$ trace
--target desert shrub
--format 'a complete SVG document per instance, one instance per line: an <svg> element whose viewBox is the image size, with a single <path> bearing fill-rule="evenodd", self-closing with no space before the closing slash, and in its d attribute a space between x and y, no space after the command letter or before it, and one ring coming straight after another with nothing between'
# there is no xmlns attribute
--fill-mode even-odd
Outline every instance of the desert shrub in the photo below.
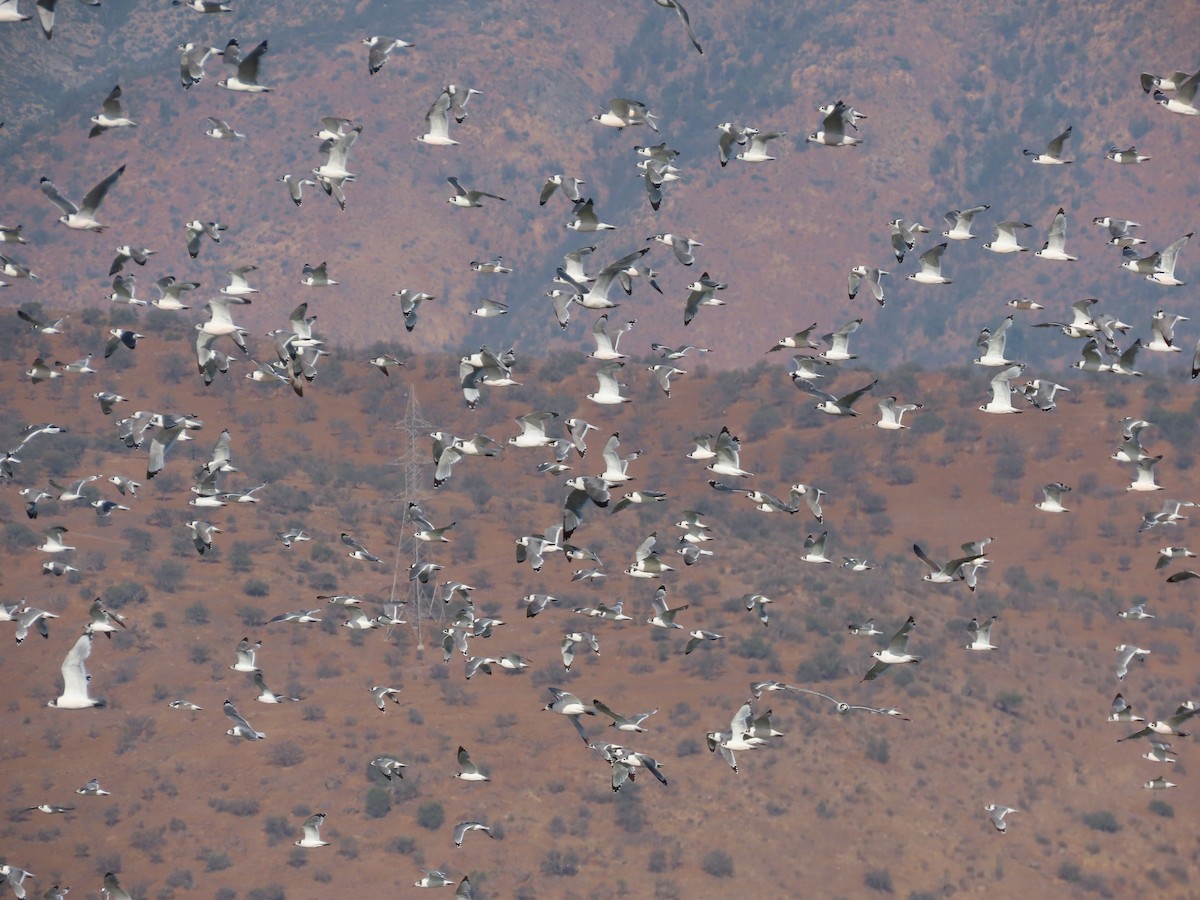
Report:
<svg viewBox="0 0 1200 900"><path fill-rule="evenodd" d="M784 424L782 416L778 407L765 405L757 408L748 421L746 428L747 438L751 440L766 438L770 433Z"/></svg>
<svg viewBox="0 0 1200 900"><path fill-rule="evenodd" d="M416 842L413 838L402 836L398 836L387 845L387 849L391 852L403 855L410 855L416 850Z"/></svg>
<svg viewBox="0 0 1200 900"><path fill-rule="evenodd" d="M1005 711L1015 710L1023 704L1024 698L1019 692L1010 690L998 692L995 698L994 703L997 707Z"/></svg>
<svg viewBox="0 0 1200 900"><path fill-rule="evenodd" d="M191 890L193 886L193 877L191 871L187 869L175 870L168 876L167 881L168 886L175 888L182 888L186 890Z"/></svg>
<svg viewBox="0 0 1200 900"><path fill-rule="evenodd" d="M1121 830L1121 826L1114 815L1108 811L1096 811L1098 812L1089 813L1082 816L1083 823L1093 830L1108 833L1115 833Z"/></svg>
<svg viewBox="0 0 1200 900"><path fill-rule="evenodd" d="M271 763L281 767L291 767L302 763L306 758L306 753L300 745L293 742L283 742L272 747L269 756Z"/></svg>
<svg viewBox="0 0 1200 900"><path fill-rule="evenodd" d="M550 850L540 863L540 870L544 875L555 876L574 877L578 872L579 859L574 850L561 851L557 850Z"/></svg>
<svg viewBox="0 0 1200 900"><path fill-rule="evenodd" d="M337 576L331 572L320 570L311 574L308 581L309 587L314 591L319 591L325 593L330 593L337 590L338 584ZM328 627L334 629L337 627L337 622L331 619L327 618L322 622L330 622L329 626L324 625L321 627Z"/></svg>
<svg viewBox="0 0 1200 900"><path fill-rule="evenodd" d="M180 583L184 580L186 570L183 564L174 559L165 559L154 568L152 577L155 588L160 591L168 593L174 593Z"/></svg>
<svg viewBox="0 0 1200 900"><path fill-rule="evenodd" d="M926 410L915 414L912 418L911 430L914 435L923 435L932 434L942 430L945 424L944 419L932 410Z"/></svg>
<svg viewBox="0 0 1200 900"><path fill-rule="evenodd" d="M771 660L774 652L770 643L762 636L756 635L751 637L743 639L734 646L734 653L743 658L748 659Z"/></svg>
<svg viewBox="0 0 1200 900"><path fill-rule="evenodd" d="M699 754L701 749L699 741L692 737L684 737L677 744L675 754L679 757L685 757Z"/></svg>
<svg viewBox="0 0 1200 900"><path fill-rule="evenodd" d="M270 591L270 584L266 580L254 578L247 581L243 586L243 591L247 596L256 597L265 597L269 595Z"/></svg>
<svg viewBox="0 0 1200 900"><path fill-rule="evenodd" d="M211 798L208 806L219 812L225 813L240 817L246 817L257 815L259 811L259 802L253 798Z"/></svg>
<svg viewBox="0 0 1200 900"><path fill-rule="evenodd" d="M130 839L130 845L143 852L149 854L155 853L162 848L165 843L165 826L139 828L134 831Z"/></svg>
<svg viewBox="0 0 1200 900"><path fill-rule="evenodd" d="M129 716L121 727L116 749L116 754L120 755L131 750L139 739L150 740L154 737L154 719L150 717Z"/></svg>
<svg viewBox="0 0 1200 900"><path fill-rule="evenodd" d="M1080 866L1076 863L1069 861L1063 861L1060 865L1057 871L1057 876L1062 880L1072 883L1078 883L1082 878L1082 871Z"/></svg>
<svg viewBox="0 0 1200 900"><path fill-rule="evenodd" d="M886 738L880 737L877 739L868 739L866 752L867 758L872 760L881 764L887 764L890 758L889 751L889 746Z"/></svg>
<svg viewBox="0 0 1200 900"><path fill-rule="evenodd" d="M251 571L254 563L254 548L251 543L240 540L235 540L230 548L227 562L235 572L242 573Z"/></svg>
<svg viewBox="0 0 1200 900"><path fill-rule="evenodd" d="M214 849L204 849L197 857L197 861L203 861L205 865L205 871L210 873L224 870L229 868L233 864L228 854L225 851Z"/></svg>
<svg viewBox="0 0 1200 900"><path fill-rule="evenodd" d="M237 614L243 626L248 629L257 627L266 621L266 615L260 607L248 604L238 606Z"/></svg>
<svg viewBox="0 0 1200 900"><path fill-rule="evenodd" d="M615 816L618 826L627 833L633 834L641 831L645 823L645 815L638 795L627 792L620 792L617 797Z"/></svg>
<svg viewBox="0 0 1200 900"><path fill-rule="evenodd" d="M130 560L137 560L141 555L152 553L154 548L153 534L140 528L131 527L122 530L122 536L127 546L127 551L122 555L125 559L127 553Z"/></svg>
<svg viewBox="0 0 1200 900"><path fill-rule="evenodd" d="M993 470L993 477L995 481L1019 481L1024 477L1025 471L1024 458L1018 449L1005 447L1001 450Z"/></svg>
<svg viewBox="0 0 1200 900"><path fill-rule="evenodd" d="M198 626L202 626L208 624L210 620L208 607L202 602L199 601L185 608L184 615L184 619L187 624Z"/></svg>
<svg viewBox="0 0 1200 900"><path fill-rule="evenodd" d="M883 494L864 489L858 496L858 500L861 511L866 514L871 515L882 513L887 510L887 497Z"/></svg>
<svg viewBox="0 0 1200 900"><path fill-rule="evenodd" d="M331 657L321 660L316 669L315 673L318 678L323 680L340 677L342 673L341 668L337 666L336 658ZM333 621L328 619L325 621Z"/></svg>
<svg viewBox="0 0 1200 900"><path fill-rule="evenodd" d="M843 662L839 646L830 640L812 656L800 662L797 666L794 679L802 684L825 681L842 676Z"/></svg>
<svg viewBox="0 0 1200 900"><path fill-rule="evenodd" d="M1148 805L1149 811L1164 818L1174 818L1174 810L1172 806L1164 801L1160 800L1153 800Z"/></svg>
<svg viewBox="0 0 1200 900"><path fill-rule="evenodd" d="M713 850L704 857L701 866L702 870L710 876L719 878L734 877L734 863L732 857L723 850Z"/></svg>
<svg viewBox="0 0 1200 900"><path fill-rule="evenodd" d="M882 869L874 869L867 872L864 877L864 884L869 888L878 892L892 894L894 891L892 880L889 871Z"/></svg>
<svg viewBox="0 0 1200 900"><path fill-rule="evenodd" d="M297 832L287 818L280 816L267 816L264 825L264 829L267 835L269 846L274 846L282 841L291 839Z"/></svg>
<svg viewBox="0 0 1200 900"><path fill-rule="evenodd" d="M417 812L417 824L429 830L437 830L444 824L444 811L442 805L436 801L429 801L420 805Z"/></svg>
<svg viewBox="0 0 1200 900"><path fill-rule="evenodd" d="M13 554L36 546L41 542L38 534L26 524L17 522L10 522L4 526L3 540L4 548Z"/></svg>
<svg viewBox="0 0 1200 900"><path fill-rule="evenodd" d="M96 858L96 871L111 872L118 875L122 872L122 862L120 854L113 852L114 853L98 854Z"/></svg>
<svg viewBox="0 0 1200 900"><path fill-rule="evenodd" d="M465 476L462 483L462 491L468 495L477 509L487 505L493 495L493 487L489 480L475 472Z"/></svg>
<svg viewBox="0 0 1200 900"><path fill-rule="evenodd" d="M674 706L669 715L673 724L683 726L690 725L699 719L699 714L685 701L680 701ZM740 599L738 602L740 607Z"/></svg>
<svg viewBox="0 0 1200 900"><path fill-rule="evenodd" d="M378 819L387 816L391 808L391 797L387 790L377 787L368 790L365 807L366 815L370 818Z"/></svg>
<svg viewBox="0 0 1200 900"><path fill-rule="evenodd" d="M198 552L188 530L184 529L180 529L173 535L171 547L174 556L187 559L195 558Z"/></svg>
<svg viewBox="0 0 1200 900"><path fill-rule="evenodd" d="M141 585L132 581L127 581L106 587L102 594L105 605L114 609L119 609L128 604L141 604L147 601L149 595L146 589Z"/></svg>

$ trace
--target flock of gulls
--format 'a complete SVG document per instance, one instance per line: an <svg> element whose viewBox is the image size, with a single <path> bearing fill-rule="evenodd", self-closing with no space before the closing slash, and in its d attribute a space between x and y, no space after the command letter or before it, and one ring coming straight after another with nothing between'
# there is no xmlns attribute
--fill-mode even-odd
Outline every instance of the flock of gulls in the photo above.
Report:
<svg viewBox="0 0 1200 900"><path fill-rule="evenodd" d="M497 441L469 424L492 388L520 385L527 350L480 348L462 355L457 376L463 416L431 433L424 499L407 503L400 540L419 548L407 575L413 598L434 597L447 623L438 636L444 665L460 668L464 678L522 673L533 660L504 647L507 637L541 615L557 621L545 656L560 658L565 680L582 659L594 663L616 628L660 628L679 657L723 652L722 635L676 580L683 569L718 565L722 506L748 500L760 512L803 523L793 553L804 564L839 567L853 577L885 577L859 547L837 547L826 524L851 485L768 484L766 460L723 423L671 450L682 473L713 491L705 509L679 509L668 494L639 482L639 459L653 448L624 448L617 416L638 398L624 381L637 319L617 320L613 310L637 290L663 292L652 264L699 269L680 308L682 325L725 305L727 285L706 269L705 244L688 234L661 231L616 254L600 233L622 229L603 220L587 179L547 172L537 203L569 205L562 226L592 241L557 260L542 310L565 331L581 318L590 332L596 389L579 400L580 411L536 409L517 417L515 433ZM1180 354L1200 376L1200 344L1186 355L1176 336L1189 233L1152 250L1136 222L1104 214L1081 228L1065 206L1041 224L993 215L990 203L946 211L943 230L902 217L886 223L895 262L846 260L848 301L862 292L884 308L895 278L938 291L971 262L972 244L998 255L1028 254L1013 265L1071 264L1075 241L1108 241L1114 265L1163 289L1163 307L1144 323L1124 323L1091 297L1071 303L1070 321L1053 321L1040 302L1020 297L977 336L982 414L1053 413L1067 389L1049 366L1009 357L1008 339L1021 327L1051 328L1079 347L1075 367L1098 378L1136 377L1141 353ZM68 231L54 240L116 240L110 303L194 315L194 376L207 384L244 375L250 391L275 387L302 396L328 354L352 358L321 337L306 299L263 341L238 324L244 305L261 302L254 260L229 267L228 284L204 296L197 282L163 274L154 300L139 296L137 276L175 241L191 260L217 251L230 225L196 218L171 235L130 235L103 216L106 197L132 188L124 164L107 174L71 177L66 190L42 176L25 213L52 216ZM167 469L182 471L179 443L200 440L206 423L191 414L148 409L127 413L117 370L105 365L116 354L137 353L156 336L117 326L96 337L95 351L72 363L39 354L24 373L35 390L58 379L92 378L95 404L79 410L37 405L59 421L110 421L113 446L145 459L145 471L107 475L75 473L67 483L30 481L22 464L70 428L54 422L31 424L0 460L0 475L40 530L46 576L76 575L74 536L138 507L141 485ZM607 598L566 610L552 593L537 588L521 599L522 620L510 624L476 608L476 587L456 580L455 522L439 518L439 488L462 479L460 467L487 477L490 460L515 453L528 460L529 479L557 479L562 500L543 532L513 536L514 561L537 586L544 566L569 568L571 579ZM778 680L755 681L735 710L709 710L705 745L735 773L743 773L745 756L777 742L769 699L787 697L888 728L920 727L921 714L874 701L892 668L921 664L919 610L902 622L850 622L847 631L862 646L855 681L831 692ZM257 505L279 521L279 552L301 553L310 541L332 542L373 585L391 553L345 526L338 541L289 523L290 510L272 507L271 484L236 479L255 460L234 458L239 434L225 427L192 479L185 530L199 557L223 542L232 518ZM228 649L230 677L222 707L231 744L269 742L277 737L255 727L257 704L286 705L301 700L268 688L271 641L284 628L308 627L336 614L351 631L380 631L383 641L425 608L350 593L318 596L307 607L279 613ZM847 390L827 390L869 319L859 315L824 334L816 323L782 337L765 352L786 352L797 397L837 428L863 415L897 440L928 404L890 393L884 375ZM27 598L0 606L0 617L25 652L28 643L62 651L62 690L45 705L57 711L105 708L108 687L88 674L93 655L109 655L112 635L147 625L96 598L86 611ZM632 712L615 698L551 687L543 710L564 718L591 756L557 765L592 765L616 793L646 777L671 790L672 759L643 750L659 709ZM513 187L487 182L464 184L454 157L468 113L487 116L491 97L479 89L447 82L412 135L422 152L444 155L451 207L500 211ZM312 168L273 175L294 206L328 202L343 210L354 201L353 150L365 126L316 108ZM670 143L670 125L643 100L612 98L582 126L648 134L632 160L654 212L687 175ZM215 86L266 104L275 88L267 39L245 52L231 39L223 49L193 41L178 47L180 89L203 92L216 58L227 72ZM975 592L1004 541L984 536L955 549L910 547L931 586ZM1140 742L1150 763L1175 763L1174 739L1200 706L1184 697L1173 714L1147 723L1118 692L1108 721L1144 725L1119 739ZM713 148L718 166L771 165L785 149L786 131L715 122ZM1111 440L1132 494L1161 492L1151 422L1128 416ZM840 98L818 105L813 153L850 153L872 139L871 118ZM1142 76L1142 88L1164 113L1195 117L1199 71ZM636 506L663 522L627 548L588 549L600 521ZM652 385L670 402L672 388L709 349L652 342ZM134 128L137 100L115 86L100 103L88 137L107 142ZM376 34L362 40L369 78L381 78L422 51L421 42ZM79 327L47 296L36 295L47 315L14 309L31 334L30 347L48 346ZM39 279L21 260L27 242L19 225L0 225L0 273L12 282ZM13 861L0 866L0 892L51 898L66 894ZM983 657L1003 643L1003 619L985 610L963 633L963 651ZM299 848L319 852L336 843L337 813L318 812L297 823ZM766 628L788 612L787 598L756 593L750 575L737 606ZM303 265L298 282L307 297L333 296L346 261ZM1024 150L1030 166L1063 167L1075 162L1070 125L1039 148ZM1175 531L1194 501L1172 499L1131 522L1131 529ZM465 746L458 746L454 778L473 786L490 782L485 749ZM373 683L354 703L386 715L405 702L402 685ZM439 300L416 286L397 289L396 317L418 333L418 309ZM1197 554L1179 545L1161 549L1153 568L1172 585L1200 578L1188 568L1162 572ZM1153 651L1128 642L1116 647L1113 680L1121 684ZM1070 516L1072 484L1046 483L1037 511ZM416 887L454 887L456 896L471 897L470 877L427 868ZM467 818L446 831L455 848L495 834L487 822ZM979 811L1001 835L1016 810L999 790ZM363 761L389 783L416 768L399 753ZM399 347L358 363L404 380L406 351ZM174 1L192 11L236 23L237 5L206 0ZM481 278L502 280L520 263L500 257L470 262ZM197 727L214 732L209 707L175 696L169 708L192 715ZM704 54L688 13L678 0L653 0L676 14L691 48ZM246 141L233 122L209 115L207 136L216 141ZM1147 165L1149 155L1113 146L1105 158L1118 167ZM518 311L489 297L471 315L494 318ZM37 0L38 24L52 38L55 2ZM111 871L99 889L108 900L131 897ZM16 0L2 0L0 22L24 21ZM111 796L94 777L76 792L87 799ZM45 802L26 811L65 816L76 807ZM1120 614L1131 621L1154 618L1140 603ZM1177 786L1160 776L1144 784L1155 791ZM911 253L917 268L900 276Z"/></svg>

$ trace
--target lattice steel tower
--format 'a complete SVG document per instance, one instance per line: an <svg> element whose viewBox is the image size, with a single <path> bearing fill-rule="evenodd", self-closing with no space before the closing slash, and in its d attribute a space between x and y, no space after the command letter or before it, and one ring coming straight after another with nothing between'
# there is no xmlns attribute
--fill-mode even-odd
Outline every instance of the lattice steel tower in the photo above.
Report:
<svg viewBox="0 0 1200 900"><path fill-rule="evenodd" d="M414 386L410 386L403 420L395 426L403 435L404 453L391 463L401 468L403 485L394 500L403 504L400 532L396 544L393 579L390 603L405 603L417 635L417 647L419 652L423 651L424 621L434 619L441 620L445 615L444 605L436 602L437 585L423 585L417 580L408 581L408 563L415 565L421 562L423 542L414 537L408 510L411 502L420 503L426 496L425 485L432 483L430 448L429 440L432 426L422 415ZM407 585L403 601L397 598L403 564Z"/></svg>

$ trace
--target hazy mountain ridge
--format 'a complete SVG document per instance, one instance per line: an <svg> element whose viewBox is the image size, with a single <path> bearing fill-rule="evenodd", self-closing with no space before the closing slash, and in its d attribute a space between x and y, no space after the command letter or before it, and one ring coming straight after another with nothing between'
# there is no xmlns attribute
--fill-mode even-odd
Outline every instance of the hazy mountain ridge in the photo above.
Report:
<svg viewBox="0 0 1200 900"><path fill-rule="evenodd" d="M418 8L397 30L419 45L395 55L376 78L367 77L360 38L373 13L345 13L317 31L303 5L297 13L243 11L229 16L198 16L176 8L129 15L109 39L83 46L87 9L71 9L50 45L33 28L11 29L42 78L61 41L80 57L107 58L118 38L133 47L131 72L107 73L77 96L78 119L22 121L36 106L13 110L6 128L27 139L9 183L33 185L46 172L66 191L80 193L122 161L130 168L103 208L112 238L157 244L156 268L214 285L224 267L254 261L274 294L295 283L301 262L329 258L342 283L338 315L323 315L322 327L334 339L361 346L383 336L411 346L469 347L482 339L538 349L562 344L543 292L566 249L596 242L601 266L661 229L696 234L705 244L697 265L729 285L727 310L706 311L686 330L680 325L686 284L698 274L677 266L662 247L647 257L661 273L662 298L640 285L618 314L638 319L649 340L721 343L716 366L745 365L782 333L819 321L824 331L862 315L861 348L890 365L919 356L929 365L965 360L971 335L1002 317L1008 295L1040 298L1059 316L1079 296L1099 296L1128 321L1138 306L1174 299L1116 269L1117 255L1088 223L1095 214L1118 214L1143 221L1151 246L1161 246L1193 227L1194 187L1188 180L1187 121L1162 112L1137 87L1136 73L1161 62L1141 57L1137 34L1161 33L1149 17L1115 6L1102 7L1091 24L1037 7L978 17L946 4L892 4L885 13L833 19L801 7L756 4L754 16L727 5L695 15L710 52L685 55L668 16L593 6L565 16L527 16L521 4L499 7L478 26ZM976 225L981 238L946 254L953 285L939 290L903 283L914 263L891 260L886 221L903 214L940 230L942 211L979 202L994 207ZM351 159L360 175L341 214L319 193L295 211L274 176L319 163L311 133L320 114L350 115L365 126ZM622 136L587 121L611 95L643 98L662 119L663 138L682 151L683 183L668 185L662 211L650 211L633 167L632 144L661 140L642 127ZM222 66L214 57L207 80L187 93L178 88L176 42L205 36L218 46L235 34L247 50L260 38L272 39L263 78L277 89L270 97L232 97L214 87ZM1083 263L1069 266L981 253L991 222L1014 215L1035 225L1026 242L1036 248L1059 204L1072 214L1067 239ZM612 235L574 235L563 229L570 207L558 198L539 210L532 198L552 170L584 176L604 218L621 226ZM454 148L428 148L412 142L440 84L450 81L483 85ZM774 164L716 166L714 125L727 119L788 131ZM849 151L805 146L802 139L819 121L816 104L844 95L871 116L861 127L866 143ZM53 209L36 193L9 192L4 221L25 221L37 243L22 253L35 268L65 270L48 238ZM64 276L62 302L86 304L105 287L111 240L83 238L68 245L83 256L87 282ZM139 130L86 141L86 120L114 80L121 80ZM888 308L843 298L845 272L859 261L890 269ZM1070 123L1076 164L1050 173L1027 165L1020 148L1040 145ZM196 216L229 223L226 241L190 263L182 253L182 223ZM482 210L456 210L444 203L449 173L510 199ZM413 286L439 296L422 311L420 332L405 338L391 292ZM1102 159L1107 145L1135 140L1157 158L1143 167L1118 167ZM212 141L202 134L205 115L225 117L250 136L242 145ZM511 303L511 315L481 326L465 314L482 295ZM517 269L506 279L479 278L467 262L498 253ZM284 310L255 307L245 318L267 329ZM586 340L586 319L577 312L565 339L570 347ZM1040 352L1068 362L1075 349L1058 343ZM561 30L590 36L584 66L578 41ZM943 332L963 334L961 351L941 340ZM625 45L600 37L630 32ZM21 285L22 299L46 298ZM736 316L738 340L727 341Z"/></svg>

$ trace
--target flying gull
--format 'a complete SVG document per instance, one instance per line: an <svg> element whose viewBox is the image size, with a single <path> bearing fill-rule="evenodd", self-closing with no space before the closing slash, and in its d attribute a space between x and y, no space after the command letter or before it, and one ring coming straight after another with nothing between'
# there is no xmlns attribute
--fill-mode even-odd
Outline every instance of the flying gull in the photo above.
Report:
<svg viewBox="0 0 1200 900"><path fill-rule="evenodd" d="M1042 489L1044 495L1044 499L1035 504L1036 508L1048 512L1056 513L1070 511L1062 505L1062 498L1065 493L1071 491L1070 487L1061 482L1045 484Z"/></svg>
<svg viewBox="0 0 1200 900"><path fill-rule="evenodd" d="M1070 164L1073 160L1066 160L1062 158L1064 143L1071 135L1073 126L1068 126L1066 130L1051 140L1048 144L1045 153L1037 153L1028 149L1023 150L1023 155L1030 157L1033 163L1041 165L1059 165Z"/></svg>
<svg viewBox="0 0 1200 900"><path fill-rule="evenodd" d="M197 46L193 41L177 46L177 51L181 53L180 68L180 78L182 86L187 89L203 80L205 72L204 67L209 57L213 54L222 55L222 51L208 46Z"/></svg>
<svg viewBox="0 0 1200 900"><path fill-rule="evenodd" d="M994 615L981 623L974 617L966 627L971 638L971 643L965 647L969 650L985 650L996 649L996 645L992 644L990 640L991 629L998 616Z"/></svg>
<svg viewBox="0 0 1200 900"><path fill-rule="evenodd" d="M820 358L829 361L845 361L858 358L849 352L848 344L849 336L861 326L863 319L858 318L852 320L834 332L824 335L822 339L830 343L830 347L819 354Z"/></svg>
<svg viewBox="0 0 1200 900"><path fill-rule="evenodd" d="M821 697L834 703L837 713L844 715L854 711L859 711L896 718L906 721L912 721L894 707L888 708L878 708L862 705L854 705L818 691L789 685L781 685L779 689Z"/></svg>
<svg viewBox="0 0 1200 900"><path fill-rule="evenodd" d="M1026 252L1029 248L1022 246L1017 237L1017 230L1033 227L1028 223L1017 221L1006 221L994 225L995 234L993 240L982 245L984 249L1000 254L1005 254L1017 252Z"/></svg>
<svg viewBox="0 0 1200 900"><path fill-rule="evenodd" d="M329 843L320 839L320 829L326 818L326 813L317 813L308 817L303 824L303 837L293 843L297 846L305 848L314 848L326 846Z"/></svg>
<svg viewBox="0 0 1200 900"><path fill-rule="evenodd" d="M1128 673L1129 665L1135 658L1144 658L1152 652L1150 650L1141 648L1134 644L1121 644L1114 648L1120 654L1117 666L1117 676L1119 681L1123 681Z"/></svg>
<svg viewBox="0 0 1200 900"><path fill-rule="evenodd" d="M369 47L368 66L370 76L377 74L387 60L390 54L396 50L414 46L413 44L400 39L375 35L363 39L361 43Z"/></svg>
<svg viewBox="0 0 1200 900"><path fill-rule="evenodd" d="M1113 145L1109 150L1105 159L1124 165L1139 164L1150 160L1151 157L1141 154L1137 151L1135 145L1123 150Z"/></svg>
<svg viewBox="0 0 1200 900"><path fill-rule="evenodd" d="M990 803L982 808L990 814L990 820L996 830L1003 834L1007 829L1007 824L1004 818L1011 813L1018 812L1019 810L1001 805Z"/></svg>
<svg viewBox="0 0 1200 900"><path fill-rule="evenodd" d="M121 102L122 90L117 84L107 96L103 103L101 113L91 118L93 126L89 133L89 138L95 137L109 130L124 127L134 127L137 123L128 118L124 113Z"/></svg>
<svg viewBox="0 0 1200 900"><path fill-rule="evenodd" d="M936 584L948 584L954 581L965 579L964 569L970 564L979 561L986 562L982 553L969 553L962 557L951 560L943 565L932 560L922 549L919 545L913 544L913 552L932 570L923 576L923 580ZM970 589L974 592L974 587L969 584Z"/></svg>
<svg viewBox="0 0 1200 900"><path fill-rule="evenodd" d="M48 178L42 176L39 186L44 195L65 213L57 220L71 229L101 232L106 227L97 221L96 214L100 205L107 193L124 171L126 166L122 165L87 192L78 206L66 198Z"/></svg>
<svg viewBox="0 0 1200 900"><path fill-rule="evenodd" d="M908 276L909 279L922 284L952 284L952 280L943 276L941 266L942 257L948 245L944 242L928 250L919 257L920 270Z"/></svg>
<svg viewBox="0 0 1200 900"><path fill-rule="evenodd" d="M471 760L468 752L464 747L460 745L457 751L457 759L460 771L453 776L463 781L472 782L486 782L491 780L483 774Z"/></svg>
<svg viewBox="0 0 1200 900"><path fill-rule="evenodd" d="M886 649L872 653L875 662L863 677L862 681L874 680L891 665L910 663L915 664L921 662L921 657L908 653L908 644L910 632L915 628L915 619L911 615L891 639Z"/></svg>
<svg viewBox="0 0 1200 900"><path fill-rule="evenodd" d="M502 201L507 199L498 195L483 191L464 188L456 177L451 176L446 179L455 190L455 195L448 198L448 202L457 207L472 208L482 207L481 198L485 197Z"/></svg>
<svg viewBox="0 0 1200 900"><path fill-rule="evenodd" d="M464 821L455 825L454 830L454 841L456 846L461 847L467 831L479 831L494 839L495 837L488 825L474 821Z"/></svg>
<svg viewBox="0 0 1200 900"><path fill-rule="evenodd" d="M806 137L806 143L815 143L827 146L836 147L854 146L862 143L862 139L847 135L845 129L847 113L851 110L839 99L829 110L823 119L820 128L815 132Z"/></svg>
<svg viewBox="0 0 1200 900"><path fill-rule="evenodd" d="M634 100L622 98L614 98L609 101L608 109L601 113L595 115L591 118L600 124L621 129L628 126L645 124L658 133L657 117L650 113L644 103Z"/></svg>
<svg viewBox="0 0 1200 900"><path fill-rule="evenodd" d="M943 236L953 240L967 240L974 239L975 235L971 233L972 224L978 214L990 209L990 205L984 204L961 210L953 210L944 214L944 220L951 226L950 230L942 232Z"/></svg>
<svg viewBox="0 0 1200 900"><path fill-rule="evenodd" d="M923 404L903 403L898 403L896 396L890 396L878 402L881 415L880 420L874 424L878 427L885 430L897 430L909 428L902 420L905 413L923 408Z"/></svg>
<svg viewBox="0 0 1200 900"><path fill-rule="evenodd" d="M853 404L859 400L865 393L872 390L877 383L877 379L866 385L839 398L833 395L819 390L806 381L795 381L797 386L821 400L814 408L829 415L840 416L857 416L857 412L853 408Z"/></svg>
<svg viewBox="0 0 1200 900"><path fill-rule="evenodd" d="M579 187L587 182L577 178L560 174L555 174L548 177L539 194L539 205L545 205L556 190L561 190L566 197L574 203L579 202L582 198Z"/></svg>
<svg viewBox="0 0 1200 900"><path fill-rule="evenodd" d="M259 66L268 49L268 41L264 40L243 58L240 54L240 48L236 40L231 39L227 45L223 54L225 63L234 69L233 73L218 82L218 86L234 92L259 93L269 92L273 90L258 83Z"/></svg>
<svg viewBox="0 0 1200 900"><path fill-rule="evenodd" d="M690 19L686 10L679 0L654 0L655 3L661 7L675 10L687 34L688 38L699 53L703 54L703 50L697 39L690 22Z"/></svg>
<svg viewBox="0 0 1200 900"><path fill-rule="evenodd" d="M95 707L103 707L107 704L103 698L89 698L90 675L86 671L86 660L91 654L93 638L91 633L85 632L75 642L64 659L61 669L63 681L63 691L59 697L48 702L47 706L62 709L83 709Z"/></svg>

